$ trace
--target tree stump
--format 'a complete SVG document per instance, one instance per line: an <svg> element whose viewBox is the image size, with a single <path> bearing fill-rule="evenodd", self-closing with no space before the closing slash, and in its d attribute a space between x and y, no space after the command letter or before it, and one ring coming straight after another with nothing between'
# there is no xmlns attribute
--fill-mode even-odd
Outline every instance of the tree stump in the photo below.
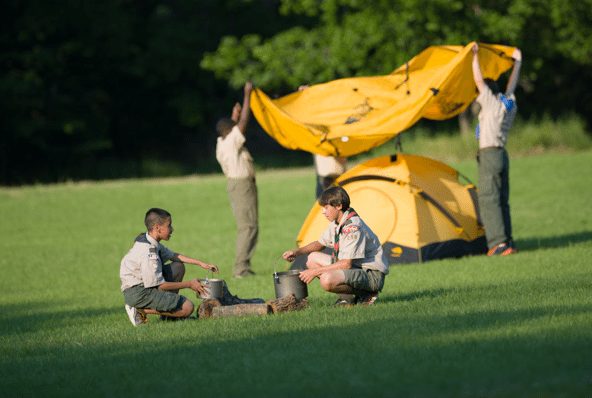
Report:
<svg viewBox="0 0 592 398"><path fill-rule="evenodd" d="M210 318L212 315L212 310L217 307L221 306L221 302L216 299L205 299L201 304L198 309L198 318L201 319Z"/></svg>
<svg viewBox="0 0 592 398"><path fill-rule="evenodd" d="M268 301L267 304L271 308L271 312L276 313L294 311L301 310L307 307L308 303L306 297L300 300L296 299L295 294L290 295L277 299Z"/></svg>
<svg viewBox="0 0 592 398"><path fill-rule="evenodd" d="M267 304L263 303L264 304L240 304L224 306L216 306L212 308L211 313L211 318L228 317L238 316L257 315L266 315L271 312Z"/></svg>

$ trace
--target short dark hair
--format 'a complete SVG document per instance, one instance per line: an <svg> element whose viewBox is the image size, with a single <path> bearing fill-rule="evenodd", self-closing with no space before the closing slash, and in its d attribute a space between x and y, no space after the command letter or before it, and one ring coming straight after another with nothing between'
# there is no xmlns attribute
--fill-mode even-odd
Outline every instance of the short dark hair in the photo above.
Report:
<svg viewBox="0 0 592 398"><path fill-rule="evenodd" d="M219 136L224 137L230 132L235 125L235 123L232 119L228 118L220 118L216 125L216 129L217 131Z"/></svg>
<svg viewBox="0 0 592 398"><path fill-rule="evenodd" d="M343 211L347 210L350 206L350 198L347 192L342 187L338 186L333 186L335 187L330 187L325 190L318 199L318 203L322 206L329 205L336 207L337 205L341 205Z"/></svg>
<svg viewBox="0 0 592 398"><path fill-rule="evenodd" d="M151 208L146 212L145 217L144 223L148 231L151 231L155 225L163 225L166 221L171 219L171 214L167 211L163 209L159 208Z"/></svg>
<svg viewBox="0 0 592 398"><path fill-rule="evenodd" d="M497 81L494 80L489 78L485 78L484 81L485 83L493 93L494 94L496 94L500 93L499 85L498 85Z"/></svg>

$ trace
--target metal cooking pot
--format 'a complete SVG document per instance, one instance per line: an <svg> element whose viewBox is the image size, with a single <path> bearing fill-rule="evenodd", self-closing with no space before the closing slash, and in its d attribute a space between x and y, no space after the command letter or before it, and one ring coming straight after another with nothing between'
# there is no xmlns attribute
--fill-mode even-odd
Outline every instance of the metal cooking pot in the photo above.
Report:
<svg viewBox="0 0 592 398"><path fill-rule="evenodd" d="M206 292L199 296L203 299L216 299L220 300L223 296L223 292L224 280L220 279L199 279L200 283L205 287Z"/></svg>
<svg viewBox="0 0 592 398"><path fill-rule="evenodd" d="M294 294L296 299L300 300L308 296L307 284L299 279L300 270L291 270L284 272L274 272L274 280L275 294L277 299Z"/></svg>

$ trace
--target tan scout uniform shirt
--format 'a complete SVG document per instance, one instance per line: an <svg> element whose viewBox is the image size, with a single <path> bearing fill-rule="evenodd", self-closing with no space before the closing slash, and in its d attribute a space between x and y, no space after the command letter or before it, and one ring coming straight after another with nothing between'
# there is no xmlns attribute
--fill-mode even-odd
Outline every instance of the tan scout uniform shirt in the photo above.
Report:
<svg viewBox="0 0 592 398"><path fill-rule="evenodd" d="M346 219L348 212L345 212L342 218L344 225L339 236L339 245L338 260L345 259L352 259L352 268L357 268L377 270L387 275L389 271L388 266L388 262L384 256L382 247L378 238L364 222L360 217L356 216ZM324 231L319 240L321 244L327 247L333 248L336 231L341 224L337 224L335 221L330 223L329 227Z"/></svg>
<svg viewBox="0 0 592 398"><path fill-rule="evenodd" d="M486 87L479 95L476 100L480 104L481 108L479 115L479 148L496 147L504 147L506 143L508 132L513 122L517 112L516 100L514 95L507 96L508 99L514 101L514 106L508 111L499 97L502 94L494 95L490 89Z"/></svg>
<svg viewBox="0 0 592 398"><path fill-rule="evenodd" d="M129 252L124 257L121 262L120 269L121 291L140 284L143 284L145 288L155 287L165 282L162 271L162 264L167 261L175 257L175 253L158 242L148 234L146 233L138 236Z"/></svg>
<svg viewBox="0 0 592 398"><path fill-rule="evenodd" d="M244 145L246 141L245 137L241 132L238 126L234 126L230 133L225 138L217 137L216 157L226 177L236 179L254 177L255 173L254 174L253 160L248 150Z"/></svg>
<svg viewBox="0 0 592 398"><path fill-rule="evenodd" d="M318 175L322 177L335 176L339 176L345 172L346 158L337 158L330 156L325 156L314 154L314 159L316 170Z"/></svg>

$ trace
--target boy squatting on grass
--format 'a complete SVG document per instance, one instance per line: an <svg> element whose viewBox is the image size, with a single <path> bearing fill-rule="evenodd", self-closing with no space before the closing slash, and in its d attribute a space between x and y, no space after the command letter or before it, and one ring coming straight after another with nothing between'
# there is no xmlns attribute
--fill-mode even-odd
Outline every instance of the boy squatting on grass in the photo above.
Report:
<svg viewBox="0 0 592 398"><path fill-rule="evenodd" d="M330 187L322 193L318 201L322 208L323 215L331 222L328 228L324 231L319 240L302 247L284 252L282 257L290 262L300 255L308 254L307 269L300 273L300 279L307 284L318 276L322 288L327 291L339 294L340 297L335 304L340 305L360 304L369 305L374 303L383 287L385 276L388 272L388 262L383 253L382 247L377 237L350 206L350 197L342 187ZM331 247L333 251L331 256L321 252L326 247Z"/></svg>
<svg viewBox="0 0 592 398"><path fill-rule="evenodd" d="M157 208L150 208L145 216L146 233L142 233L136 238L133 246L121 261L120 270L121 290L125 300L125 307L130 320L134 326L147 322L146 314L159 314L166 317L175 318L188 318L194 311L194 304L184 297L178 294L179 289L189 288L201 295L205 293L205 289L197 279L182 282L185 272L185 263L194 264L206 270L218 272L217 266L174 252L159 243L163 240L168 241L173 233L172 218L168 211ZM165 264L170 259L171 263Z"/></svg>

